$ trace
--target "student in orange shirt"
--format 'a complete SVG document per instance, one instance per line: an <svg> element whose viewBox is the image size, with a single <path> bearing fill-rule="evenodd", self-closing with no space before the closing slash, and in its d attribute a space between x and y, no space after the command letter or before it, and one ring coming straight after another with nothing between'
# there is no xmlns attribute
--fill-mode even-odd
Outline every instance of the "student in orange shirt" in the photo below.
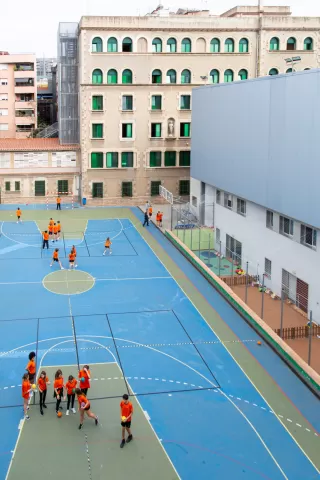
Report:
<svg viewBox="0 0 320 480"><path fill-rule="evenodd" d="M75 256L75 263L74 267L76 268L78 266L76 262L77 253L75 245L73 245L71 249L71 253L72 251Z"/></svg>
<svg viewBox="0 0 320 480"><path fill-rule="evenodd" d="M36 370L35 358L36 356L35 352L30 352L29 355L29 361L26 367L26 369L28 373L30 383L33 384L34 382L34 381Z"/></svg>
<svg viewBox="0 0 320 480"><path fill-rule="evenodd" d="M78 388L76 388L75 393L76 393L79 404L80 420L79 430L82 428L84 419L84 413L86 413L88 417L93 418L95 421L95 425L98 425L98 416L92 412L91 413L90 407L90 403L85 394Z"/></svg>
<svg viewBox="0 0 320 480"><path fill-rule="evenodd" d="M56 200L56 210L61 210L61 199L59 195L58 196Z"/></svg>
<svg viewBox="0 0 320 480"><path fill-rule="evenodd" d="M162 223L163 213L161 212L159 212L159 226L162 227Z"/></svg>
<svg viewBox="0 0 320 480"><path fill-rule="evenodd" d="M58 239L58 227L56 223L54 223L53 228L53 234L54 240L52 241L57 241Z"/></svg>
<svg viewBox="0 0 320 480"><path fill-rule="evenodd" d="M122 430L122 440L119 448L123 448L126 442L125 439L125 431L127 431L128 435L127 439L127 443L129 443L133 438L131 431L131 423L133 412L133 406L131 402L129 400L129 396L125 393L122 398L124 398L123 399L120 404L120 415Z"/></svg>
<svg viewBox="0 0 320 480"><path fill-rule="evenodd" d="M48 250L49 248L49 235L47 230L46 230L42 233L43 237L43 248L42 246L43 250L46 246Z"/></svg>
<svg viewBox="0 0 320 480"><path fill-rule="evenodd" d="M59 250L60 249L56 248L53 253L52 260L50 266L51 268L54 262L58 262L60 266L61 270L63 270L64 269L59 258Z"/></svg>
<svg viewBox="0 0 320 480"><path fill-rule="evenodd" d="M71 410L75 415L76 411L74 407L75 395L75 390L78 382L77 381L71 374L68 378L68 382L66 383L67 395L67 408L66 415L69 415L69 410L70 404L71 402Z"/></svg>
<svg viewBox="0 0 320 480"><path fill-rule="evenodd" d="M74 269L75 265L75 257L76 257L73 251L71 249L71 252L69 254L69 270L70 270Z"/></svg>
<svg viewBox="0 0 320 480"><path fill-rule="evenodd" d="M25 373L22 378L22 391L24 414L25 419L28 420L30 418L27 413L29 406L28 408L28 404L30 396L31 386L28 373Z"/></svg>
<svg viewBox="0 0 320 480"><path fill-rule="evenodd" d="M53 225L48 224L50 225L48 225L49 238L53 241L54 241L53 238Z"/></svg>
<svg viewBox="0 0 320 480"><path fill-rule="evenodd" d="M160 225L160 211L158 211L156 215L156 221L158 228Z"/></svg>
<svg viewBox="0 0 320 480"><path fill-rule="evenodd" d="M60 238L61 230L61 226L60 221L57 221L57 240L61 239Z"/></svg>
<svg viewBox="0 0 320 480"><path fill-rule="evenodd" d="M63 396L64 388L64 380L63 378L61 369L58 369L55 375L54 388L54 398L56 398L56 413L58 414L60 407L61 409L60 404Z"/></svg>
<svg viewBox="0 0 320 480"><path fill-rule="evenodd" d="M50 218L49 223L50 226L53 226L55 222L54 222L53 218Z"/></svg>
<svg viewBox="0 0 320 480"><path fill-rule="evenodd" d="M111 242L109 237L108 236L105 242L105 249L103 253L103 255L105 255L107 251L109 255L110 254L112 253L111 247L112 243L113 242Z"/></svg>
<svg viewBox="0 0 320 480"><path fill-rule="evenodd" d="M150 206L148 210L148 212L150 219L151 220L153 209L151 205Z"/></svg>
<svg viewBox="0 0 320 480"><path fill-rule="evenodd" d="M90 371L89 365L84 365L83 369L79 371L78 377L80 380L80 388L82 392L86 395L87 395L87 392L90 387L91 372Z"/></svg>
<svg viewBox="0 0 320 480"><path fill-rule="evenodd" d="M17 221L17 223L21 223L21 217L22 213L19 207L18 207L16 211Z"/></svg>
<svg viewBox="0 0 320 480"><path fill-rule="evenodd" d="M38 379L38 387L40 398L39 404L40 406L40 412L42 416L43 414L43 408L47 408L45 402L47 391L47 387L50 383L49 379L47 376L45 371L43 370L40 375Z"/></svg>

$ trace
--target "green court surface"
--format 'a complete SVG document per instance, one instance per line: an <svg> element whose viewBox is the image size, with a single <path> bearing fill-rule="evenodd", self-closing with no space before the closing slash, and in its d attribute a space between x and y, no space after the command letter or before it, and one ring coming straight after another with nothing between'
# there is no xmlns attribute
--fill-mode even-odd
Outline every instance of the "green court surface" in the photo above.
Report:
<svg viewBox="0 0 320 480"><path fill-rule="evenodd" d="M121 437L120 412L119 404L126 389L120 368L114 363L107 364L92 364L91 370L93 381L87 398L99 398L99 400L91 400L91 410L99 416L99 425L95 426L94 421L85 416L84 427L79 431L79 412L65 416L66 402L63 402L63 415L60 419L56 417L52 385L48 388L47 403L48 407L42 417L37 404L30 407L30 420L23 422L7 479L14 480L25 478L36 480L46 478L75 478L79 480L99 480L106 479L121 480L125 479L140 480L152 478L154 480L176 480L178 477L171 463L140 405L135 397L131 397L134 409L132 425L133 440L122 449L119 448ZM72 366L61 366L65 380L71 373L77 378L77 365ZM57 367L44 367L51 382ZM118 398L101 399L101 398L114 396ZM77 399L74 406L78 410ZM38 393L35 400L38 403Z"/></svg>
<svg viewBox="0 0 320 480"><path fill-rule="evenodd" d="M199 228L187 229L174 229L173 232L187 247L196 253L200 251L207 250L214 250L215 240L215 234L213 229L204 227L200 229Z"/></svg>

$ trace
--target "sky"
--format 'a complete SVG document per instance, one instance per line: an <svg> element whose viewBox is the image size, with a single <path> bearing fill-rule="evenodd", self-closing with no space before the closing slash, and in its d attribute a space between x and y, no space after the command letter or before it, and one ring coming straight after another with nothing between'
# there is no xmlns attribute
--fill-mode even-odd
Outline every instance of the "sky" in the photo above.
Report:
<svg viewBox="0 0 320 480"><path fill-rule="evenodd" d="M1 9L0 20L0 51L7 51L11 53L35 53L39 57L56 57L57 30L59 22L78 22L82 15L99 15L103 16L114 15L144 15L156 8L159 2L150 0L123 0L111 2L107 0L55 0L51 2L46 2L39 0L28 1L24 0L13 0L6 2L2 0L7 7ZM179 4L177 0L172 3L162 2L165 6L187 8L209 9L212 14L219 14L239 4L246 5L256 5L258 0L220 0L219 3L212 0L182 0ZM264 5L291 5L292 14L296 16L320 16L320 0L269 0L264 0Z"/></svg>

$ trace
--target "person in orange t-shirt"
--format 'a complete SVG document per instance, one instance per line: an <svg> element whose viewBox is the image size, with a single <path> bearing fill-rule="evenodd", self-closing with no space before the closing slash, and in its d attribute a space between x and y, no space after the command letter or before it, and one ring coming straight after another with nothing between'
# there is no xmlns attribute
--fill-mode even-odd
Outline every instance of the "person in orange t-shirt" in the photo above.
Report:
<svg viewBox="0 0 320 480"><path fill-rule="evenodd" d="M68 382L66 383L67 395L67 408L66 415L69 415L69 410L70 404L71 402L71 407L73 414L74 412L75 415L76 411L74 407L75 395L75 389L78 383L76 379L71 375L68 378Z"/></svg>
<svg viewBox="0 0 320 480"><path fill-rule="evenodd" d="M103 255L105 255L108 251L108 254L111 254L112 252L111 247L112 243L109 237L108 236L105 242L105 251L104 249Z"/></svg>
<svg viewBox="0 0 320 480"><path fill-rule="evenodd" d="M21 217L22 213L20 208L18 207L16 211L17 221L17 223L21 223Z"/></svg>
<svg viewBox="0 0 320 480"><path fill-rule="evenodd" d="M126 442L125 437L125 431L127 431L128 435L127 439L127 443L129 443L133 438L131 431L131 423L133 412L133 406L131 402L129 400L129 396L125 393L122 398L124 398L123 399L120 404L120 415L122 430L122 440L119 448L123 448Z"/></svg>
<svg viewBox="0 0 320 480"><path fill-rule="evenodd" d="M77 255L77 253L75 245L73 245L71 249L71 253L73 253L75 257L74 267L76 268L78 266L77 263L76 259Z"/></svg>
<svg viewBox="0 0 320 480"><path fill-rule="evenodd" d="M47 230L46 230L42 233L43 237L43 244L42 248L44 249L46 246L48 250L49 248L49 234Z"/></svg>
<svg viewBox="0 0 320 480"><path fill-rule="evenodd" d="M58 194L58 196L56 200L56 210L61 210L61 198Z"/></svg>
<svg viewBox="0 0 320 480"><path fill-rule="evenodd" d="M26 367L27 373L28 371L29 379L30 383L33 384L34 382L35 375L36 371L36 366L35 361L36 353L34 352L30 352L29 355L29 361Z"/></svg>
<svg viewBox="0 0 320 480"><path fill-rule="evenodd" d="M47 229L49 233L49 238L53 241L54 241L53 238L53 225L50 225L49 223L48 228L49 229Z"/></svg>
<svg viewBox="0 0 320 480"><path fill-rule="evenodd" d="M38 379L38 387L40 398L39 402L41 415L43 415L43 408L47 408L45 402L47 391L47 387L50 383L49 379L47 376L45 371L43 370L40 375Z"/></svg>
<svg viewBox="0 0 320 480"><path fill-rule="evenodd" d="M148 210L148 212L150 219L151 220L153 209L151 205L150 206Z"/></svg>
<svg viewBox="0 0 320 480"><path fill-rule="evenodd" d="M159 226L162 227L162 223L163 213L161 212L159 212Z"/></svg>
<svg viewBox="0 0 320 480"><path fill-rule="evenodd" d="M89 365L84 365L83 369L79 371L78 377L80 380L80 388L82 392L86 395L87 395L88 390L90 387L91 372L90 371Z"/></svg>
<svg viewBox="0 0 320 480"><path fill-rule="evenodd" d="M54 386L54 398L56 398L56 413L58 414L60 407L61 409L60 404L63 396L64 388L64 380L63 378L61 369L58 369L55 375Z"/></svg>
<svg viewBox="0 0 320 480"><path fill-rule="evenodd" d="M58 227L56 223L54 223L53 228L53 233L54 241L57 241L58 239Z"/></svg>
<svg viewBox="0 0 320 480"><path fill-rule="evenodd" d="M156 215L156 221L158 228L160 225L160 211L158 211Z"/></svg>
<svg viewBox="0 0 320 480"><path fill-rule="evenodd" d="M71 249L71 252L69 254L69 270L70 270L74 269L75 263L75 255L73 251Z"/></svg>
<svg viewBox="0 0 320 480"><path fill-rule="evenodd" d="M53 218L50 218L49 223L50 226L53 226L55 222L54 222Z"/></svg>
<svg viewBox="0 0 320 480"><path fill-rule="evenodd" d="M27 412L29 408L28 405L30 396L31 386L28 373L25 373L22 378L22 395L23 401L24 415L26 420L29 420L30 417L28 416Z"/></svg>
<svg viewBox="0 0 320 480"><path fill-rule="evenodd" d="M56 248L53 253L52 260L50 266L51 268L54 262L55 264L55 262L59 263L61 270L65 269L64 268L61 263L60 259L59 258L59 250L60 249Z"/></svg>
<svg viewBox="0 0 320 480"><path fill-rule="evenodd" d="M80 424L78 428L81 429L83 425L84 417L84 413L86 413L88 417L92 418L95 420L95 424L98 425L98 416L92 412L91 413L90 407L90 403L86 396L82 391L81 389L77 388L76 387L75 393L76 393L79 404L80 420Z"/></svg>
<svg viewBox="0 0 320 480"><path fill-rule="evenodd" d="M59 241L60 237L61 231L61 226L60 221L57 221L57 226L58 230L57 237L59 238L57 238Z"/></svg>

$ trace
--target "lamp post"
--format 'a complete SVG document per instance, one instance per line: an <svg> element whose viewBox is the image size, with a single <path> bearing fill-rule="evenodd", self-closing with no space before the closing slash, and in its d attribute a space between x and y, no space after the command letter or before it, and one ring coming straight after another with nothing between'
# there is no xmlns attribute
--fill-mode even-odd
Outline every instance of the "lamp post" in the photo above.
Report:
<svg viewBox="0 0 320 480"><path fill-rule="evenodd" d="M293 75L295 65L301 61L301 57L299 56L293 56L295 57L290 57L285 59L285 61L287 65L291 65L291 72Z"/></svg>

